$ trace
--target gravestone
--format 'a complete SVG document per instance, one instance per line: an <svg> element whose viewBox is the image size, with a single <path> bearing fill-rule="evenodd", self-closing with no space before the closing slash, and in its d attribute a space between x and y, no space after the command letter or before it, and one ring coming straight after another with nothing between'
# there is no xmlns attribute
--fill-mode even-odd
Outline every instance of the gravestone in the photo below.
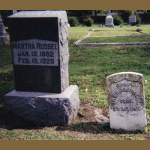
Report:
<svg viewBox="0 0 150 150"><path fill-rule="evenodd" d="M129 18L129 22L131 25L135 25L136 23L136 17L133 13L133 15L130 15Z"/></svg>
<svg viewBox="0 0 150 150"><path fill-rule="evenodd" d="M113 18L111 15L107 15L106 19L105 20L105 26L108 27L114 27Z"/></svg>
<svg viewBox="0 0 150 150"><path fill-rule="evenodd" d="M4 28L3 22L1 16L0 17L0 44L7 44L8 42L8 40L5 29Z"/></svg>
<svg viewBox="0 0 150 150"><path fill-rule="evenodd" d="M102 24L99 24L98 27L102 27Z"/></svg>
<svg viewBox="0 0 150 150"><path fill-rule="evenodd" d="M69 86L68 76L68 63L69 59L68 46L68 25L67 16L65 11L22 11L8 17L11 45L13 60L15 83L15 90L5 95L4 99L4 103L6 110L11 111L18 116L23 118L28 121L32 121L38 125L45 125L49 126L70 124L70 123L76 116L79 106L79 102L78 87L74 85Z"/></svg>
<svg viewBox="0 0 150 150"><path fill-rule="evenodd" d="M117 130L121 129L127 131L134 131L142 129L144 130L145 129L147 124L146 117L145 99L144 95L143 82L143 75L139 73L131 72L121 72L119 73L113 74L107 77L106 79L108 94L109 109L110 121L110 127Z"/></svg>
<svg viewBox="0 0 150 150"><path fill-rule="evenodd" d="M13 14L17 13L17 10L12 10Z"/></svg>

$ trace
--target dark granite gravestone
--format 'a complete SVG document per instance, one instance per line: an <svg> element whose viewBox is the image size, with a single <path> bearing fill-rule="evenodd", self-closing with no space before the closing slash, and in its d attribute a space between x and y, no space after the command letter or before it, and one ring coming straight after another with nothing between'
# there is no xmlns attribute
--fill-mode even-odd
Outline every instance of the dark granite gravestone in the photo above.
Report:
<svg viewBox="0 0 150 150"><path fill-rule="evenodd" d="M8 42L8 40L5 29L4 28L3 22L1 16L0 17L0 44L7 44Z"/></svg>
<svg viewBox="0 0 150 150"><path fill-rule="evenodd" d="M29 91L40 92L59 93L63 92L68 86L68 56L69 58L68 49L68 33L67 29L64 24L68 25L67 24L67 20L57 17L57 15L60 16L60 13L48 11L41 12L41 11L36 12L32 11L32 12L25 11L16 14L9 17L9 28L10 38L12 46L12 51L14 63L15 84L16 91ZM49 14L50 15L54 16L49 18Z"/></svg>
<svg viewBox="0 0 150 150"><path fill-rule="evenodd" d="M48 126L69 124L76 117L79 106L78 86L69 86L68 76L68 63L69 59L68 46L68 25L67 16L65 11L23 11L8 17L9 29L14 68L15 84L16 90L9 93L4 96L4 103L6 110L12 111L14 113L18 116L23 118L26 120L31 121L39 125L44 125Z"/></svg>

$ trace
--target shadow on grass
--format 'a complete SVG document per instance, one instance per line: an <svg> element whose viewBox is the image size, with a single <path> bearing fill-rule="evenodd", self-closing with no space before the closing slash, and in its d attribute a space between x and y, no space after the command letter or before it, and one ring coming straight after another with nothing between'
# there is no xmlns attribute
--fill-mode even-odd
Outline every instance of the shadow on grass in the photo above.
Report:
<svg viewBox="0 0 150 150"><path fill-rule="evenodd" d="M130 132L126 132L122 130L117 131L112 129L110 129L110 123L107 123L103 125L98 125L97 122L83 122L79 121L77 122L72 123L69 125L61 126L57 126L56 129L56 131L61 131L78 132L85 133L96 134L103 133L118 134L133 133L137 134L142 133L142 131ZM20 129L33 130L37 129L41 129L45 127L46 126L38 126L35 124L31 122L25 120L21 118L16 116L16 115L8 113L5 112L4 106L3 106L1 107L0 108L0 128L9 129L7 130ZM50 128L49 126L48 128Z"/></svg>
<svg viewBox="0 0 150 150"><path fill-rule="evenodd" d="M15 86L14 85L14 72L12 71L6 72L6 71L2 73L0 73L0 103L3 103L3 96L13 90L14 90Z"/></svg>
<svg viewBox="0 0 150 150"><path fill-rule="evenodd" d="M96 134L102 134L100 133L108 134L106 133L113 134L140 134L144 132L140 130L138 131L126 131L119 129L121 130L115 130L110 128L110 123L107 123L103 125L98 125L97 122L77 122L79 123L72 124L68 126L59 126L55 129L58 131L62 131L77 132L87 133Z"/></svg>

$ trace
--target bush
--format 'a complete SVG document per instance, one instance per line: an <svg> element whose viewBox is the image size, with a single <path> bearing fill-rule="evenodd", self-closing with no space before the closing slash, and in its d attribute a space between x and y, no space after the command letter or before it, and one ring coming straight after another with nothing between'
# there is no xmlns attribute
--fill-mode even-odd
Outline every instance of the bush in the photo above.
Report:
<svg viewBox="0 0 150 150"><path fill-rule="evenodd" d="M136 24L140 24L141 23L141 19L137 13L136 15Z"/></svg>
<svg viewBox="0 0 150 150"><path fill-rule="evenodd" d="M84 19L84 24L87 26L92 26L93 25L93 21L92 18L88 17L90 18Z"/></svg>
<svg viewBox="0 0 150 150"><path fill-rule="evenodd" d="M122 18L120 16L116 15L115 17L114 15L114 25L121 25L123 22Z"/></svg>
<svg viewBox="0 0 150 150"><path fill-rule="evenodd" d="M68 22L70 25L71 26L77 26L78 25L78 21L76 17L68 17Z"/></svg>

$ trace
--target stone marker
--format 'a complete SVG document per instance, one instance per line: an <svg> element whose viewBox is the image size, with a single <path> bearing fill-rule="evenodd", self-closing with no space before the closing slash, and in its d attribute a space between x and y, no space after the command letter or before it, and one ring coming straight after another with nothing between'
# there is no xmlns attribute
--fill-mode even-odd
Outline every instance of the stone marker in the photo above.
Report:
<svg viewBox="0 0 150 150"><path fill-rule="evenodd" d="M129 22L131 25L135 25L136 23L136 17L133 13L133 15L130 15L129 18Z"/></svg>
<svg viewBox="0 0 150 150"><path fill-rule="evenodd" d="M145 101L143 85L143 75L139 73L131 72L121 72L119 73L113 74L107 77L106 80L108 92L109 111L110 119L110 127L117 130L121 129L127 131L135 131L141 129L145 129L147 124L146 115Z"/></svg>
<svg viewBox="0 0 150 150"><path fill-rule="evenodd" d="M105 26L108 27L114 27L113 18L111 15L107 15L106 19L105 20Z"/></svg>
<svg viewBox="0 0 150 150"><path fill-rule="evenodd" d="M67 16L65 11L23 11L8 17L9 25L9 29L13 59L14 66L15 84L15 90L9 93L4 96L4 103L6 110L10 111L28 121L32 121L38 125L50 126L57 125L62 125L69 124L76 116L79 106L79 102L78 87L75 85L69 86L68 76L68 63L69 59L68 46L68 25Z"/></svg>
<svg viewBox="0 0 150 150"><path fill-rule="evenodd" d="M101 24L99 24L98 27L103 27L103 25Z"/></svg>
<svg viewBox="0 0 150 150"><path fill-rule="evenodd" d="M127 27L131 27L131 24L128 24Z"/></svg>
<svg viewBox="0 0 150 150"><path fill-rule="evenodd" d="M8 42L8 40L5 29L4 28L4 27L1 16L0 17L0 44L7 44Z"/></svg>

